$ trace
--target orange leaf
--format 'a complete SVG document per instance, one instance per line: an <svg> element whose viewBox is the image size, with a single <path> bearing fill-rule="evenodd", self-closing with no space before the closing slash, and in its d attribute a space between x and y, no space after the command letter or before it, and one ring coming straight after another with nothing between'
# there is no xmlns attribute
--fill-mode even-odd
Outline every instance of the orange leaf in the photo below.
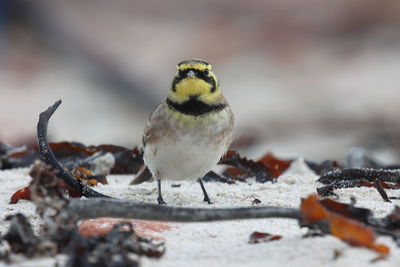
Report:
<svg viewBox="0 0 400 267"><path fill-rule="evenodd" d="M369 248L383 254L389 254L389 249L387 246L375 243L375 235L373 229L355 220L326 209L316 195L311 195L301 201L301 212L304 220L308 223L313 223L326 218L328 221L331 234L353 246L361 246ZM329 204L332 206L333 202Z"/></svg>
<svg viewBox="0 0 400 267"><path fill-rule="evenodd" d="M89 169L82 167L77 167L73 169L77 171L77 175L79 175L79 174L81 175L79 176L74 176L77 178L84 178L86 176L93 176L92 170L91 172ZM79 172L81 172L81 174L80 173Z"/></svg>
<svg viewBox="0 0 400 267"><path fill-rule="evenodd" d="M266 153L262 158L257 161L258 162L262 163L268 167L268 170L272 172L273 176L274 177L278 177L291 165L291 161L283 160L277 158L271 153Z"/></svg>
<svg viewBox="0 0 400 267"><path fill-rule="evenodd" d="M260 232L253 232L250 236L248 243L250 244L254 244L264 242L268 242L278 240L279 240L283 237L280 235L272 235L268 233Z"/></svg>
<svg viewBox="0 0 400 267"><path fill-rule="evenodd" d="M25 187L27 188L24 188L15 192L11 197L9 204L14 204L18 202L18 201L22 199L27 200L31 200L30 195L29 187Z"/></svg>
<svg viewBox="0 0 400 267"><path fill-rule="evenodd" d="M328 216L331 234L337 237L353 246L363 246L374 250L380 253L385 254L389 253L389 248L384 245L375 244L375 237L373 229L362 224L356 220L350 219L338 214L330 213Z"/></svg>
<svg viewBox="0 0 400 267"><path fill-rule="evenodd" d="M328 213L324 207L319 203L319 198L315 195L311 195L301 201L301 205L300 207L303 219L308 223L314 223L320 220L325 219L328 217Z"/></svg>
<svg viewBox="0 0 400 267"><path fill-rule="evenodd" d="M90 179L86 181L86 184L90 186L96 186L98 183L96 179Z"/></svg>

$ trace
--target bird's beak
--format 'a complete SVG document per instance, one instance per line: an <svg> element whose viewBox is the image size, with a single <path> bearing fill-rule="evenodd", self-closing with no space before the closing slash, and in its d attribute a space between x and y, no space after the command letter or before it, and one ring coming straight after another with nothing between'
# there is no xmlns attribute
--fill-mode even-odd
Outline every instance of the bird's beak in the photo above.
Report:
<svg viewBox="0 0 400 267"><path fill-rule="evenodd" d="M191 70L187 72L187 77L190 78L196 78L195 72L192 70Z"/></svg>

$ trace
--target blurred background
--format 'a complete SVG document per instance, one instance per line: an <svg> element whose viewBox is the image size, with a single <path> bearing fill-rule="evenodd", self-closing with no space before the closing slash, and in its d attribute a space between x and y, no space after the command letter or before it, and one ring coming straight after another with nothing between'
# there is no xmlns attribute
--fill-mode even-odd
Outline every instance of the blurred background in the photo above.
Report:
<svg viewBox="0 0 400 267"><path fill-rule="evenodd" d="M344 158L347 150L355 146L363 147L387 163L399 162L400 155L400 2L396 0L342 0L330 1L308 0L272 0L268 1L212 0L195 1L175 0L119 1L93 0L48 1L0 0L0 141L15 145L34 143L38 114L59 99L64 101L51 120L49 129L50 141L77 141L89 144L111 143L131 147L139 144L146 118L154 106L165 99L178 62L190 58L203 58L211 63L220 79L222 88L236 115L237 130L234 148L251 156L259 156L269 150L281 157L303 157L316 160Z"/></svg>

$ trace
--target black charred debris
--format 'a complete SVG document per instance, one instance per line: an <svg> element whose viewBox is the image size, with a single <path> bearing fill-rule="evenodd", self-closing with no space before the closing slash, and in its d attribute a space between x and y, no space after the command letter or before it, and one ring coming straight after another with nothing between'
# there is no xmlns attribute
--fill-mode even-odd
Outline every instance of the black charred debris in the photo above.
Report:
<svg viewBox="0 0 400 267"><path fill-rule="evenodd" d="M6 219L10 224L8 232L0 238L0 259L6 262L12 262L12 255L21 254L29 258L44 256L54 256L58 254L66 254L68 258L63 266L81 266L85 267L100 266L138 266L138 260L140 256L159 258L165 253L165 247L163 242L144 237L138 236L129 222L123 222L114 226L108 234L101 236L85 237L80 234L78 228L78 219L66 211L70 201L59 186L59 178L55 177L55 172L42 163L36 162L31 170L32 181L29 187L32 200L35 204L38 212L44 222L39 235L34 234L32 227L27 218L21 214L10 215ZM9 247L5 246L6 241Z"/></svg>

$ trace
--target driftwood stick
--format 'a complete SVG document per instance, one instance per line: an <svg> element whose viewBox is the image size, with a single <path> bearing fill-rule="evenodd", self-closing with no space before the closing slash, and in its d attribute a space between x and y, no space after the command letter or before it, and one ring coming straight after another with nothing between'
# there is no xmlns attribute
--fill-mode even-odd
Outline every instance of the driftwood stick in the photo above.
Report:
<svg viewBox="0 0 400 267"><path fill-rule="evenodd" d="M109 198L109 197L94 190L80 181L74 178L68 171L64 169L60 162L57 160L50 147L48 143L47 136L47 128L49 120L62 101L58 100L44 112L40 113L38 122L37 127L37 140L42 160L47 164L52 166L56 171L56 176L64 181L68 185L82 193L82 195L89 198L92 197L98 197Z"/></svg>
<svg viewBox="0 0 400 267"><path fill-rule="evenodd" d="M226 208L187 208L164 206L133 201L105 198L98 198L94 199L71 199L68 208L68 213L78 219L90 219L102 217L128 218L135 219L186 222L199 222L225 220L266 218L284 218L300 220L301 216L299 209L290 208L270 207Z"/></svg>

